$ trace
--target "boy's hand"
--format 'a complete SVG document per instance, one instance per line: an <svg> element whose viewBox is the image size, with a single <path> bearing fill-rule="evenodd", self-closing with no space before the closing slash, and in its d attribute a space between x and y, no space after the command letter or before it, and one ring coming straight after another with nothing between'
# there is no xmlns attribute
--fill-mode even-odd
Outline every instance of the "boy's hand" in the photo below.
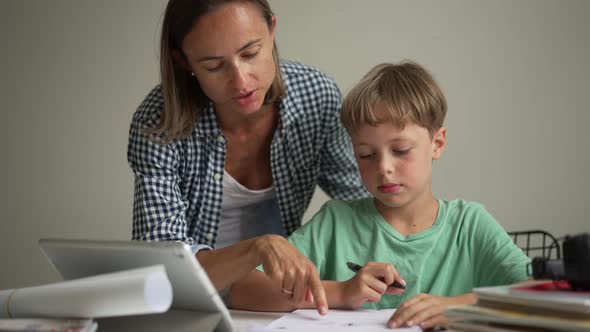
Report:
<svg viewBox="0 0 590 332"><path fill-rule="evenodd" d="M443 316L444 311L451 305L468 304L474 304L476 300L474 293L470 293L454 297L444 297L427 294L420 294L405 301L396 311L389 320L387 325L391 328L398 328L404 326L410 327L418 325L423 329L431 328L437 326L442 326L446 327L448 323L447 319Z"/></svg>
<svg viewBox="0 0 590 332"><path fill-rule="evenodd" d="M351 309L357 309L366 302L378 302L383 294L387 293L392 294L399 294L405 290L389 286L396 280L405 285L405 282L392 264L369 262L350 279L342 283L342 295L343 307Z"/></svg>

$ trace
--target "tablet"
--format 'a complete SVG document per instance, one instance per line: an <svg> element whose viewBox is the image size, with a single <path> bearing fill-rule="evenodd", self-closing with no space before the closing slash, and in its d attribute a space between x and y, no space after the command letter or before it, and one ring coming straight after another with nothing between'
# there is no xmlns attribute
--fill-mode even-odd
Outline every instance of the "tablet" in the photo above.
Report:
<svg viewBox="0 0 590 332"><path fill-rule="evenodd" d="M110 241L47 239L40 239L39 244L40 248L61 276L66 280L81 278L106 273L160 264L164 265L173 289L173 308L202 312L221 313L222 318L215 330L221 332L231 332L235 330L230 314L212 283L187 244L179 242Z"/></svg>

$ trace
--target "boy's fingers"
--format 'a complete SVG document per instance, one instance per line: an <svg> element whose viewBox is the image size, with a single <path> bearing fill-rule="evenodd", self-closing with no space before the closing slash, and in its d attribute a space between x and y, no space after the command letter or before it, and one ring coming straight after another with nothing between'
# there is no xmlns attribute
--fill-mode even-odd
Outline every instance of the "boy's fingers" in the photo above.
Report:
<svg viewBox="0 0 590 332"><path fill-rule="evenodd" d="M410 307L421 301L425 298L425 294L421 293L423 294L419 294L403 302L399 309L404 309L408 307Z"/></svg>
<svg viewBox="0 0 590 332"><path fill-rule="evenodd" d="M372 289L370 289L368 293L369 294L366 294L368 302L375 303L379 302L381 298L381 293L378 292Z"/></svg>
<svg viewBox="0 0 590 332"><path fill-rule="evenodd" d="M404 292L406 290L392 286L388 286L385 292L387 294L400 294Z"/></svg>
<svg viewBox="0 0 590 332"><path fill-rule="evenodd" d="M394 283L394 281L398 281L400 283L405 286L407 284L396 269L394 265L386 263L380 263L379 268L379 272L378 272L380 276L387 285L390 285Z"/></svg>
<svg viewBox="0 0 590 332"><path fill-rule="evenodd" d="M406 286L406 282L396 270L395 275L395 280L396 280L401 284L404 286Z"/></svg>
<svg viewBox="0 0 590 332"><path fill-rule="evenodd" d="M367 286L370 288L374 291L380 294L384 294L385 293L387 289L387 285L384 281L379 278L373 278L369 280L368 279Z"/></svg>
<svg viewBox="0 0 590 332"><path fill-rule="evenodd" d="M411 322L410 326L415 324L418 322L413 321L415 315L428 308L428 303L420 301L426 297L422 293L404 302L393 315L390 319L389 323L395 322L395 328Z"/></svg>
<svg viewBox="0 0 590 332"><path fill-rule="evenodd" d="M389 285L393 283L398 277L397 271L393 265L384 263L382 266L383 266L383 271L381 272L383 275L384 282Z"/></svg>
<svg viewBox="0 0 590 332"><path fill-rule="evenodd" d="M316 273L312 273L309 278L309 287L311 291L314 300L318 309L318 311L321 315L325 315L328 311L328 307L325 292L322 285L318 275Z"/></svg>
<svg viewBox="0 0 590 332"><path fill-rule="evenodd" d="M433 317L424 321L425 322L420 323L420 327L423 329L433 328L437 326L447 326L448 324L447 320L446 319L443 315L440 315Z"/></svg>
<svg viewBox="0 0 590 332"><path fill-rule="evenodd" d="M405 286L406 284L405 280L404 280L395 267L396 266L391 265L387 265L391 268L391 270L394 280L392 280L387 284L391 284L395 281L397 281L401 284Z"/></svg>

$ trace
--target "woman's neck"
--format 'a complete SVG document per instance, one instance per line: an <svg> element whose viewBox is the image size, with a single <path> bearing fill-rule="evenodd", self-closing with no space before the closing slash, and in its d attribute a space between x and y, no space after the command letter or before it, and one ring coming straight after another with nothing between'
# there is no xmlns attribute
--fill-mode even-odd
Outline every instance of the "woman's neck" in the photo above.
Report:
<svg viewBox="0 0 590 332"><path fill-rule="evenodd" d="M259 135L263 133L273 132L278 123L278 110L276 106L272 104L268 104L262 106L257 112L250 114L241 114L237 112L225 112L220 110L216 112L217 121L220 128L226 135L243 136L249 136L253 134Z"/></svg>

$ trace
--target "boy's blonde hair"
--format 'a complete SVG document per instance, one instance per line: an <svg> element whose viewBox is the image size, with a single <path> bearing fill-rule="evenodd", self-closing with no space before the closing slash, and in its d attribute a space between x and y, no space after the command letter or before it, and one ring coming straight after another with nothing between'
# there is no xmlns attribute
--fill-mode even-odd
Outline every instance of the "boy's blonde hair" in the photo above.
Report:
<svg viewBox="0 0 590 332"><path fill-rule="evenodd" d="M389 120L399 128L404 128L405 124L409 121L427 129L431 136L442 127L446 113L447 107L445 97L430 73L418 64L410 61L404 61L399 64L382 63L372 69L352 88L343 101L341 117L342 124L350 134L354 133L363 125L368 124L374 126ZM382 103L388 111L387 115L377 112L374 107Z"/></svg>

